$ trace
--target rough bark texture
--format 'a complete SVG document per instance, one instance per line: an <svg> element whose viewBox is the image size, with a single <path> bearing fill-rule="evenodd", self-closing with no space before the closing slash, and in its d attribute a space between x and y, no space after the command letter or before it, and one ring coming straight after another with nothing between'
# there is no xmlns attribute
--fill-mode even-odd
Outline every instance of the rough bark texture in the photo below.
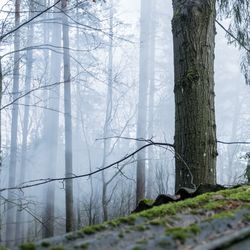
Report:
<svg viewBox="0 0 250 250"><path fill-rule="evenodd" d="M216 158L217 154L216 141L216 131L214 101L214 58L215 36L215 0L191 0L187 1L179 0L173 0L174 14L172 24L173 29L174 49L175 85L174 91L175 95L176 114L175 119L175 139L176 161L176 190L183 186L190 187L201 184L214 184L216 181Z"/></svg>

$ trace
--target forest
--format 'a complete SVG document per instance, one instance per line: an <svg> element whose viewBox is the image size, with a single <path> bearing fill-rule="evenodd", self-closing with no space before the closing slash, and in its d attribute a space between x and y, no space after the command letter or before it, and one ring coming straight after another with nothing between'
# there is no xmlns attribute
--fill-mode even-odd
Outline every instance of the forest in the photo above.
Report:
<svg viewBox="0 0 250 250"><path fill-rule="evenodd" d="M174 201L181 190L192 194L199 191L203 185L224 190L236 186L244 186L237 194L242 197L240 207L246 201L250 180L250 7L250 0L5 0L0 0L0 231L0 249L11 249L26 242L35 242L85 228L84 234L92 226L98 231L98 225L105 225L120 218L136 218L130 215L133 211L142 210L137 204L143 204L149 209L157 202L157 197L166 197ZM217 197L232 198L231 194L222 191ZM98 248L93 245L91 249L122 249L108 247ZM21 250L36 250L31 245ZM144 249L159 249L153 246ZM87 249L87 245L82 245L82 249ZM198 196L195 201L199 204Z"/></svg>

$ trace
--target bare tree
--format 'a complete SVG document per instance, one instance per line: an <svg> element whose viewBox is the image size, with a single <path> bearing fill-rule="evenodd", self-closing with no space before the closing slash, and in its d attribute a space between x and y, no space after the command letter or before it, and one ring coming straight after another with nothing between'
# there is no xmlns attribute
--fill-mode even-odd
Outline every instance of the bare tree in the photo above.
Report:
<svg viewBox="0 0 250 250"><path fill-rule="evenodd" d="M65 116L64 114L65 128L65 177L71 177L73 173L72 164L72 131L71 108L71 86L70 65L69 42L69 29L68 18L66 14L67 12L67 0L62 0L62 10L64 14L62 18L63 45L63 57L64 79L64 108ZM67 179L65 182L65 199L66 205L65 203L66 209L66 232L72 231L74 227L74 220L73 197L73 183L72 179Z"/></svg>
<svg viewBox="0 0 250 250"><path fill-rule="evenodd" d="M9 176L9 186L12 186L16 184L16 177L17 155L17 141L18 119L18 107L17 103L12 105L12 110L11 133L11 146L10 153ZM19 78L20 56L20 51L19 53L20 45L20 32L18 29L14 34L14 57L13 80L13 88L12 92L14 101L17 98L19 90ZM15 230L15 224L14 226L15 218L15 207L10 201L7 205L7 216L6 237L6 246L10 246L12 242L15 238L14 236ZM18 27L20 24L20 10L21 0L15 0L15 27ZM13 192L9 190L8 195L8 200L12 200L15 198Z"/></svg>

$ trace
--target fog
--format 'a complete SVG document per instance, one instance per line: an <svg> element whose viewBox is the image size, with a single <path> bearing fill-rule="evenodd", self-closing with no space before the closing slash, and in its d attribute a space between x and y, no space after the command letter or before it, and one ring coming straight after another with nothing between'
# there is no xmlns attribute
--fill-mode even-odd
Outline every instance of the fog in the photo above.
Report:
<svg viewBox="0 0 250 250"><path fill-rule="evenodd" d="M142 145L149 141L173 144L175 115L174 105L174 72L172 34L171 28L172 10L171 1L157 0L153 12L149 17L154 24L146 33L147 41L140 41L140 0L120 1L95 3L91 1L70 1L67 7L67 14L62 13L59 6L47 11L19 29L19 42L15 40L15 32L0 40L0 47L3 81L1 112L1 141L2 155L1 178L1 240L4 245L12 245L28 240L34 240L49 236L65 233L66 216L65 189L73 188L73 221L72 230L129 214L136 207L136 175L138 139L143 139ZM216 39L215 64L215 79L217 140L225 142L245 142L250 140L249 128L250 122L250 88L246 85L240 66L243 52L228 44L225 32L218 25ZM173 150L169 147L150 146L144 149L141 155L146 167L146 198L154 198L160 193L175 194L175 158ZM230 145L218 143L217 182L223 185L234 185L244 181L244 173L247 164L246 153L250 151L249 146L244 144ZM140 63L140 43L147 43L150 49L143 64L148 65L144 73L150 79L147 86L145 103L138 105L139 95ZM14 29L15 7L13 1L1 1L0 8L1 36ZM53 4L53 2L41 1L21 1L20 23L25 22ZM69 46L67 46L62 28L62 16L66 17L67 21L63 26L68 28ZM138 121L138 109L142 109L146 115L142 121ZM72 150L65 155L65 144L69 146L72 141ZM145 130L145 136L138 136L138 126ZM65 169L65 165L70 164L72 159L72 172ZM69 76L65 75L65 63L69 69ZM220 21L227 27L230 20ZM65 86L70 86L70 92L66 92ZM16 80L18 88L12 88ZM69 54L68 63L65 55Z"/></svg>

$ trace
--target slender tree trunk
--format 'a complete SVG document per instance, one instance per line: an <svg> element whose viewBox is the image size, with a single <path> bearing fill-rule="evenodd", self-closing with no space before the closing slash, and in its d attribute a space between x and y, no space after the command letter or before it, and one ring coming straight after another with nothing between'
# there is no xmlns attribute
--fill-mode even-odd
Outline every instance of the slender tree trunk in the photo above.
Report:
<svg viewBox="0 0 250 250"><path fill-rule="evenodd" d="M106 114L104 128L104 132L103 137L106 138L110 136L112 112L113 104L113 0L111 0L110 5L110 13L109 34L109 40L108 71L108 80L107 97L106 110ZM108 220L108 209L107 192L107 188L108 186L106 182L105 175L104 171L102 171L102 204L103 216L103 220L106 221ZM103 161L102 165L103 167L106 165L107 155L110 148L110 144L109 140L104 140Z"/></svg>
<svg viewBox="0 0 250 250"><path fill-rule="evenodd" d="M156 12L155 8L156 8L155 4L152 4L152 0L151 1L151 10L150 17L151 15L150 21L151 19L150 26L150 46L149 50L150 54L149 69L149 92L148 123L148 137L150 138L154 136L154 108L155 86L155 39L156 19L155 21ZM154 165L153 160L154 156L154 152L153 147L149 147L148 150L148 163L147 184L147 198L152 198L153 174L152 176L152 174Z"/></svg>
<svg viewBox="0 0 250 250"><path fill-rule="evenodd" d="M15 102L12 107L11 135L10 157L9 174L9 187L15 186L16 182L16 176L17 154L17 140L18 118L18 104L19 103ZM20 53L18 52L20 48L20 34L19 30L14 33L14 50L16 51L14 54L14 58L13 81L13 101L17 98L19 90L19 75L20 57ZM6 238L6 246L10 246L15 238L14 233L15 235L15 208L11 202L8 202L7 207L7 215ZM20 0L15 0L15 27L18 27L20 24ZM11 201L16 198L12 190L8 192L8 200Z"/></svg>
<svg viewBox="0 0 250 250"><path fill-rule="evenodd" d="M23 183L25 180L26 167L27 147L28 132L29 118L30 106L29 108L30 102L30 96L26 94L25 99L25 103L24 114L23 123L22 142L21 161L19 183ZM28 93L29 90L30 92L33 61L33 52L32 50L28 50L26 56L26 65L25 86L25 93ZM23 230L22 226L24 227L25 224L22 225L22 222L23 214L22 210L17 210L16 219L16 236L15 234L16 239L15 243L19 245L22 240L22 234ZM33 42L33 38L34 30L33 24L31 23L28 28L27 42L27 46L32 46ZM30 5L30 13L29 18L33 17L34 6L34 2L35 1L31 0ZM23 193L21 193L19 198L20 202L23 197Z"/></svg>
<svg viewBox="0 0 250 250"><path fill-rule="evenodd" d="M148 98L147 94L149 82L148 66L149 56L149 36L150 18L147 16L150 10L150 6L151 0L141 0L141 18L140 25L141 25L140 32L140 47L139 70L139 99L138 106L137 129L137 139L146 139L147 110L147 102ZM137 163L136 184L136 204L145 197L145 151L143 150L137 154ZM137 141L137 149L141 148L145 143L141 141Z"/></svg>
<svg viewBox="0 0 250 250"><path fill-rule="evenodd" d="M202 184L214 184L216 181L216 158L217 154L216 139L216 130L214 100L214 58L215 36L215 0L195 0L191 1L173 0L174 14L172 23L174 44L175 87L174 87L176 112L175 119L175 139L176 161L176 190L183 186L188 187L193 187Z"/></svg>
<svg viewBox="0 0 250 250"><path fill-rule="evenodd" d="M46 118L45 139L47 146L50 150L48 151L46 167L48 168L47 176L55 177L56 173L57 160L58 140L59 118L59 113L54 111L59 110L60 94L60 85L53 87L53 90L49 92L49 100L48 107L50 110L46 111ZM55 183L50 183L47 185L46 198L46 204L44 217L43 219L46 224L46 227L43 227L43 237L47 238L54 235L54 219L55 187ZM60 53L55 52L51 51L51 59L50 80L52 84L60 82L61 72L61 64L62 58ZM52 25L52 39L51 44L56 47L60 48L61 44L61 31L59 23L61 19L61 15L57 13L59 8L55 8L54 11L53 18L55 22ZM56 50L59 51L59 49Z"/></svg>
<svg viewBox="0 0 250 250"><path fill-rule="evenodd" d="M62 27L63 33L63 52L64 74L64 107L65 117L64 115L65 123L65 177L72 177L73 173L72 164L72 131L71 108L71 90L70 69L70 65L69 42L69 32L68 19L66 15L63 15L63 23ZM72 231L74 227L74 220L73 197L73 179L69 179L65 181L65 190L66 194L65 198L66 206L66 232ZM62 0L62 8L63 12L67 12L67 0Z"/></svg>

